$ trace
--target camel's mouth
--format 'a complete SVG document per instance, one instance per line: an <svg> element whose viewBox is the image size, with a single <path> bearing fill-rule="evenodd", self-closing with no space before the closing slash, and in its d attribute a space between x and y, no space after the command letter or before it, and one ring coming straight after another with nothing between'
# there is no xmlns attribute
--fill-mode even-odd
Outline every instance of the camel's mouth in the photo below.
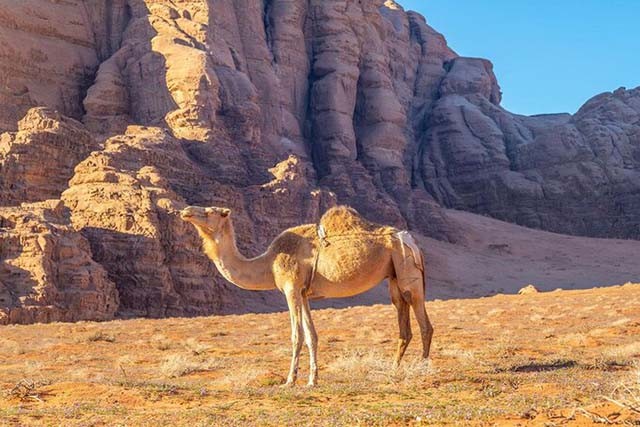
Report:
<svg viewBox="0 0 640 427"><path fill-rule="evenodd" d="M204 217L203 215L196 211L190 208L187 208L180 211L180 217L185 220L191 219L193 218Z"/></svg>

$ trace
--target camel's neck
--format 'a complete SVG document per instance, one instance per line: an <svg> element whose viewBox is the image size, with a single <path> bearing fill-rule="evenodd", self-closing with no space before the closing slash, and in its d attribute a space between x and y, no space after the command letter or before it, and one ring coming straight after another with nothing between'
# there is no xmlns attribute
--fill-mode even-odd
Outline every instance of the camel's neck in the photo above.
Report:
<svg viewBox="0 0 640 427"><path fill-rule="evenodd" d="M202 227L195 226L203 241L203 248L208 257L213 261L220 272L226 280L243 289L252 290L270 290L276 288L272 270L272 266L267 253L252 259L248 259L241 254L236 246L234 228L229 219L224 228L216 233Z"/></svg>

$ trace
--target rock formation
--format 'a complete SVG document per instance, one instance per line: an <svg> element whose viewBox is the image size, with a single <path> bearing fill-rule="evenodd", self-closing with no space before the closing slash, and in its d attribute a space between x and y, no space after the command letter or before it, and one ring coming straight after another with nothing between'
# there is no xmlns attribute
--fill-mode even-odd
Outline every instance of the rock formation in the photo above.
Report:
<svg viewBox="0 0 640 427"><path fill-rule="evenodd" d="M58 198L66 188L69 180L73 175L75 166L92 151L99 146L82 124L45 108L35 108L30 110L18 124L18 132L8 132L0 135L0 205L16 205L22 202L32 202Z"/></svg>
<svg viewBox="0 0 640 427"><path fill-rule="evenodd" d="M92 259L89 243L69 225L63 204L57 199L33 204L23 204L19 207L0 208L0 316L0 324L88 320L111 320L119 307L119 300L115 285L108 277L104 268Z"/></svg>
<svg viewBox="0 0 640 427"><path fill-rule="evenodd" d="M499 107L495 80L487 61L456 59L451 66L451 71L442 82L440 98L435 102L423 139L424 150L420 158L422 182L442 205L489 215L526 226L563 233L601 237L640 238L640 88L628 91L623 89L597 96L586 103L575 115L561 114L528 117L513 115ZM472 83L463 86L460 75L467 72ZM470 62L466 70L459 70L461 61Z"/></svg>
<svg viewBox="0 0 640 427"><path fill-rule="evenodd" d="M49 216L38 217L42 228L62 229L78 243L80 252L105 269L109 279L91 278L104 293L102 303L74 303L73 292L60 292L55 304L44 298L33 304L14 298L0 308L67 307L11 321L105 318L116 315L191 315L273 307L282 300L274 295L238 298L201 254L195 233L176 219L176 212L185 204L230 206L235 210L240 250L257 255L280 230L304 222L315 222L330 205L349 203L369 218L450 242L466 240L442 207L465 209L537 228L582 235L637 238L640 233L640 89L603 94L588 102L577 114L522 117L500 108L501 91L488 60L459 57L423 18L390 0L218 0L70 0L62 2L0 0L0 133L0 205L24 211L20 204L59 198L68 212L49 223ZM27 239L31 230L3 222L0 238ZM23 287L22 275L0 276L0 290ZM59 283L47 278L35 287L58 289ZM38 268L26 265L23 276L36 277ZM54 253L46 250L37 256L44 259ZM11 261L4 254L0 270Z"/></svg>

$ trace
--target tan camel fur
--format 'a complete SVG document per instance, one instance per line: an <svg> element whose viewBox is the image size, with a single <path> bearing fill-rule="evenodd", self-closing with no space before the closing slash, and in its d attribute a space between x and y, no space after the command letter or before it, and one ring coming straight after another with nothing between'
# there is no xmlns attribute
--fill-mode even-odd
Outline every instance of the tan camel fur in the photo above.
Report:
<svg viewBox="0 0 640 427"><path fill-rule="evenodd" d="M424 306L425 288L425 277L422 254L410 234L391 227L374 224L363 219L354 209L346 207L332 208L323 215L319 225L307 224L287 229L276 238L262 255L247 260L237 249L230 210L225 208L190 206L181 211L181 218L194 225L202 239L204 251L215 264L225 279L241 288L251 290L266 290L277 289L285 294L290 313L291 326L292 358L286 385L293 385L296 381L300 354L304 338L310 354L309 386L317 383L317 334L311 317L309 299L349 297L369 290L388 278L391 299L397 310L400 336L394 363L399 364L412 337L410 325L409 306L413 308L421 333L424 358L428 358L433 330Z"/></svg>

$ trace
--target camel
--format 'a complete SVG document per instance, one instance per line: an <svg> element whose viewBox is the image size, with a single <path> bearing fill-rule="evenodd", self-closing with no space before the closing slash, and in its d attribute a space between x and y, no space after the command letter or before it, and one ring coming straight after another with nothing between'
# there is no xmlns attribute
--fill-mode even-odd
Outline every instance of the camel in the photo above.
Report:
<svg viewBox="0 0 640 427"><path fill-rule="evenodd" d="M394 364L398 366L412 338L409 310L412 306L421 334L423 359L429 356L433 328L429 320L424 303L426 281L422 253L410 234L392 227L379 225L366 221L352 208L341 206L330 209L322 217L319 224L307 224L289 228L276 237L263 254L251 259L244 257L237 249L230 208L188 206L180 212L181 218L194 226L202 240L204 252L214 263L224 278L240 288L250 290L279 290L285 295L289 310L291 325L292 357L286 385L291 386L296 383L303 338L309 350L310 368L308 386L316 385L318 376L317 357L317 335L311 315L309 299L348 297L363 293L388 278L391 301L397 309L399 336Z"/></svg>

